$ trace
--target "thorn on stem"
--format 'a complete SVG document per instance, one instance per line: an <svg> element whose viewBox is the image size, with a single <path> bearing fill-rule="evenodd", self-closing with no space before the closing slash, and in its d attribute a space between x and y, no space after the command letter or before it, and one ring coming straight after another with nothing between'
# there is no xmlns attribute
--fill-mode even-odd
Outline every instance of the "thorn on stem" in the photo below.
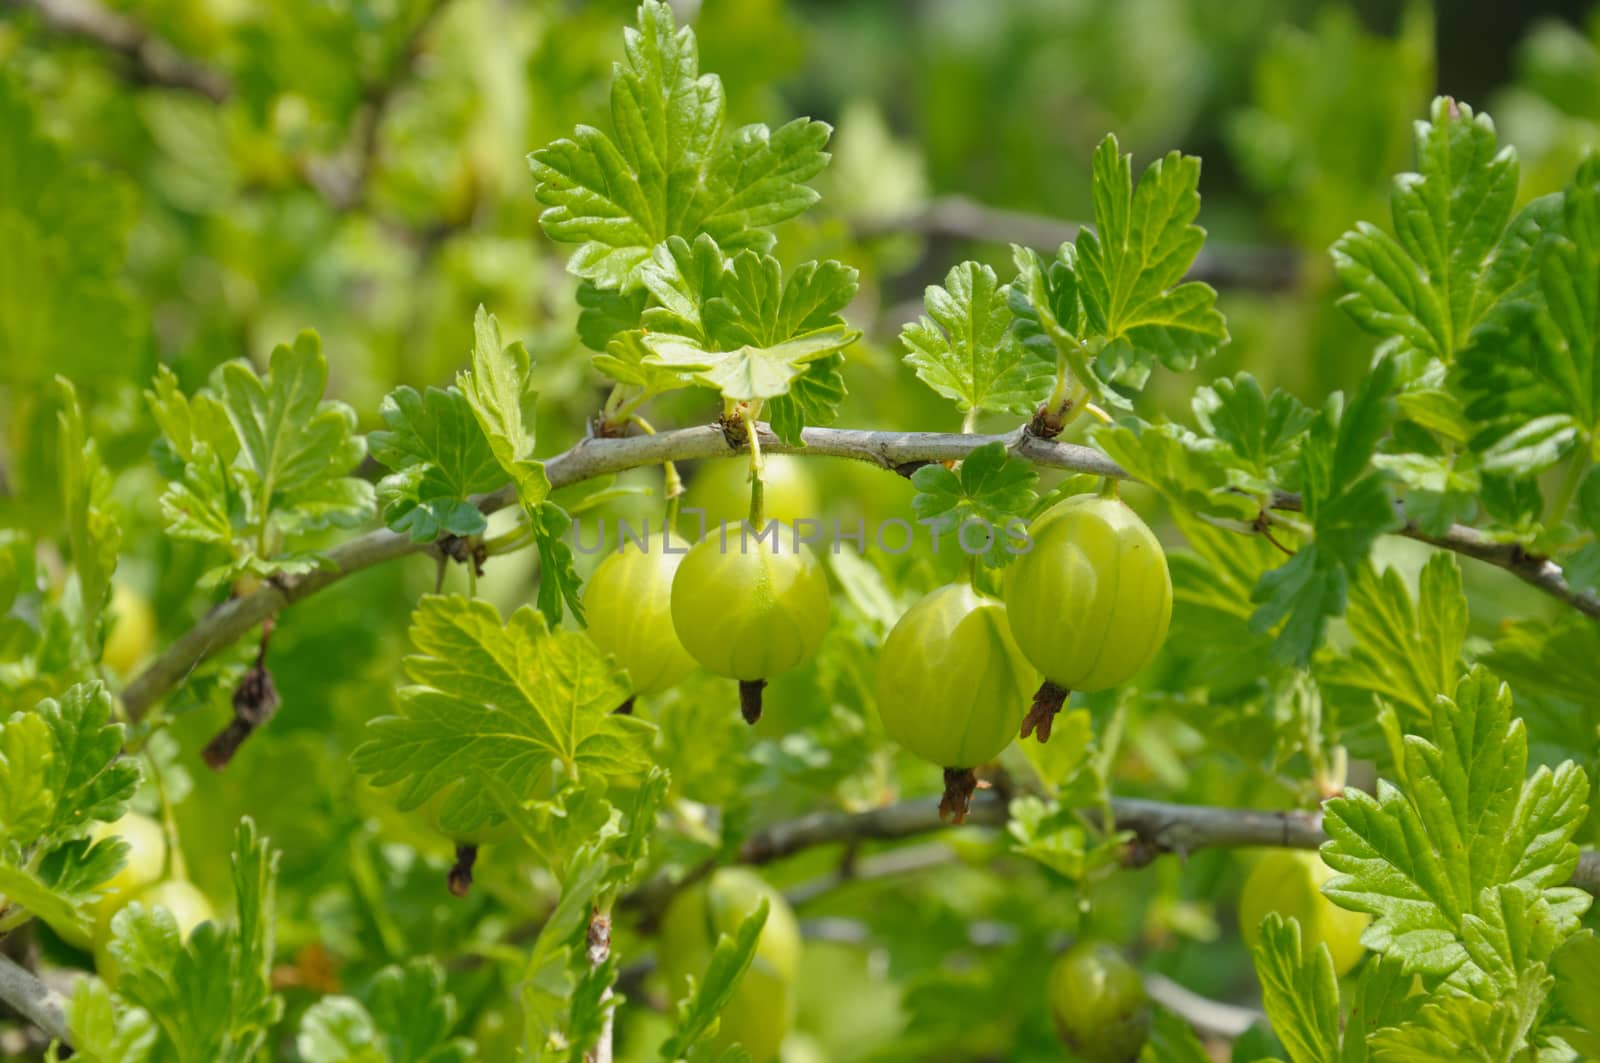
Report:
<svg viewBox="0 0 1600 1063"><path fill-rule="evenodd" d="M763 710L763 691L767 683L763 678L752 681L739 680L739 689L741 712L747 724L753 725L760 720Z"/></svg>
<svg viewBox="0 0 1600 1063"><path fill-rule="evenodd" d="M978 786L978 780L973 770L969 768L945 768L944 773L944 789L939 808L939 814L942 822L964 823L970 810L972 797Z"/></svg>
<svg viewBox="0 0 1600 1063"><path fill-rule="evenodd" d="M1033 733L1041 744L1048 742L1056 715L1061 711L1070 696L1069 690L1046 680L1035 694L1032 704L1021 725L1020 738L1025 739Z"/></svg>
<svg viewBox="0 0 1600 1063"><path fill-rule="evenodd" d="M478 853L478 846L470 844L457 844L456 849L456 859L449 871L447 880L450 893L454 896L460 898L466 897L473 882L473 869Z"/></svg>

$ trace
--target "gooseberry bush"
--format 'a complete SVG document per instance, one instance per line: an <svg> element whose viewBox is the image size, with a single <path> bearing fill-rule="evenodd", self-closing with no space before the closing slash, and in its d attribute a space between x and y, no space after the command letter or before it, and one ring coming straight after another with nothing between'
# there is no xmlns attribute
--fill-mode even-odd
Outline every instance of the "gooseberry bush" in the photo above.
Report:
<svg viewBox="0 0 1600 1063"><path fill-rule="evenodd" d="M516 64L486 64L501 13L418 3L384 27L299 5L132 38L121 13L38 1L0 35L18 70L0 75L0 351L6 420L0 543L0 997L16 1017L7 1057L122 1061L784 1060L1384 1061L1600 1059L1600 857L1594 850L1600 727L1600 154L1522 172L1489 116L1454 98L1393 103L1376 81L1299 109L1274 89L1327 63L1417 75L1415 26L1378 38L1336 17L1265 52L1257 103L1237 124L1243 170L1271 192L1297 238L1337 237L1297 283L1295 321L1274 323L1242 292L1243 331L1200 219L1201 160L1175 150L1140 164L1106 131L1081 175L1092 210L1069 237L958 261L887 329L873 317L905 242L865 189L892 187L906 152L879 124L738 123L775 103L751 63L781 44L705 4L702 37L666 3L548 14L560 27L530 60L547 84L534 109L468 121L450 86L396 87L429 47L496 94ZM1328 220L1341 109L1367 106L1412 153L1372 211ZM1265 386L1231 354L1239 347L1357 366L1340 390ZM354 261L371 281L355 326L295 331L329 309L308 293ZM505 200L495 127L550 132ZM71 121L103 106L137 117L143 135L75 136ZM344 352L396 350L391 388ZM702 43L735 66L728 85L701 66ZM132 105L115 85L129 63L149 97ZM182 47L235 55L225 72L189 59ZM826 190L867 221L828 215Z"/></svg>

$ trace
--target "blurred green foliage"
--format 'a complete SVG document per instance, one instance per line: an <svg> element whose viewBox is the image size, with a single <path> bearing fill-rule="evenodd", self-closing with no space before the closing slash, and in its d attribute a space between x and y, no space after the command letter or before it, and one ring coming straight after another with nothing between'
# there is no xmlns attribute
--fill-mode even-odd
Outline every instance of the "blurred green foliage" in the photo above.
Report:
<svg viewBox="0 0 1600 1063"><path fill-rule="evenodd" d="M227 597L203 578L219 556L163 534L157 424L143 397L161 365L191 394L236 358L266 373L273 348L311 327L320 333L329 397L353 409L360 432L399 428L381 401L397 388L447 387L470 362L479 305L529 354L541 457L581 440L607 394L578 335L578 282L544 233L525 156L584 123L606 126L609 85L634 4L617 0L121 0L101 14L144 27L205 76L183 86L55 20L45 0L0 8L0 532L8 580L56 590L93 547L62 503L57 455L70 404L51 378L72 380L94 452L80 508L113 511L123 530L116 578L153 602L163 645ZM1413 127L1437 90L1434 13L1425 4L1179 0L930 0L900 4L709 0L674 5L696 25L702 67L723 76L731 125L808 115L835 125L819 209L776 227L782 266L833 256L861 274L847 320L867 334L844 354L842 425L954 431L961 417L901 362L895 334L964 254L1011 275L1006 243L919 229L925 207L949 197L1066 220L1091 219L1091 154L1109 130L1142 166L1173 148L1200 155L1207 262L1223 268L1267 247L1285 252L1286 276L1249 269L1217 282L1231 340L1205 372L1154 375L1138 412L1186 421L1198 385L1241 370L1311 407L1366 378L1373 344L1339 308L1328 246L1360 218L1387 225L1393 174L1412 167ZM451 846L353 773L349 759L372 717L398 712L394 684L412 606L439 576L432 561L413 557L355 577L284 617L272 639L272 667L283 709L222 775L203 770L197 752L222 723L254 647L234 647L205 664L163 709L167 729L140 738L147 777L136 807L171 806L191 878L218 902L229 898L236 825L248 814L281 853L273 979L288 1007L271 1034L271 1058L317 1058L300 1020L381 1023L410 992L495 1061L518 1039L524 955L559 883L519 842L487 854L468 900L443 891ZM1231 910L1245 867L1233 853L1210 851L1120 874L1114 888L1082 888L976 828L950 840L933 872L850 883L801 906L801 917L855 933L805 950L795 1042L835 1060L1060 1059L1041 989L1052 946L1089 931L1126 943L1145 965L1220 998L1248 998L1255 983ZM694 866L750 826L825 807L861 809L932 788L925 772L889 751L870 703L872 654L903 607L951 573L952 561L913 554L833 567L846 600L817 666L775 680L762 723L746 735L718 685L700 676L644 708L673 788L657 865ZM1248 666L1271 642L1247 628L1255 580L1281 560L1267 545L1204 525L1150 490L1127 491L1169 538L1191 548L1172 563L1185 650L1166 657L1148 696L1086 698L1084 728L1120 727L1119 789L1193 803L1280 808L1304 801L1309 761L1291 702L1318 695ZM1592 668L1549 669L1539 651L1559 643L1565 661L1594 662L1600 637L1502 572L1467 565L1462 640L1516 686L1535 761L1597 757ZM1524 162L1516 205L1566 185L1585 150L1600 146L1600 12L1583 24L1531 17L1506 48L1513 80L1471 87ZM7 710L65 692L68 657L96 657L99 619L68 594L61 611L2 621L0 687ZM806 462L827 518L910 516L913 486L861 464ZM1404 575L1358 587L1332 645L1366 647L1381 609L1410 610L1424 549L1386 538L1374 558ZM1383 756L1371 675L1353 667L1325 679L1324 724L1360 755ZM505 614L533 599L537 560L527 551L490 559L475 588ZM704 423L716 414L703 391L683 389L656 400L656 426ZM619 476L607 516L654 513L655 472ZM618 1029L621 1058L646 1059L661 1033L640 1007ZM780 884L796 887L833 871L838 850L813 851L782 866ZM619 923L614 949L625 966L651 954L649 938ZM1215 709L1180 691L1200 677L1241 694ZM41 930L46 958L70 966L88 959ZM395 965L439 956L447 980ZM497 481L489 473L440 495L456 499ZM306 551L337 541L337 533L305 528ZM986 411L978 425L1008 430L1016 416ZM386 471L369 459L352 474L376 483ZM444 589L465 590L465 569L451 565ZM594 484L556 494L573 509ZM629 1003L663 995L634 982Z"/></svg>

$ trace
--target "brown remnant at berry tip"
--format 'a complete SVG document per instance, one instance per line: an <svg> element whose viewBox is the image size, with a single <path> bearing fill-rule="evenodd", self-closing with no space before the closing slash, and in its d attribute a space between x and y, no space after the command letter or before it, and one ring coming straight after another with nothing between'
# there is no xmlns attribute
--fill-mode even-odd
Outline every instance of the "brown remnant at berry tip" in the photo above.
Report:
<svg viewBox="0 0 1600 1063"><path fill-rule="evenodd" d="M749 681L739 680L739 692L742 716L748 724L753 725L760 720L763 710L763 691L768 683L763 679Z"/></svg>
<svg viewBox="0 0 1600 1063"><path fill-rule="evenodd" d="M478 853L478 846L470 844L458 844L455 851L456 859L449 871L447 880L450 893L454 896L460 898L466 897L473 882L473 869Z"/></svg>
<svg viewBox="0 0 1600 1063"><path fill-rule="evenodd" d="M1025 739L1033 733L1041 744L1048 742L1052 729L1054 717L1061 711L1070 695L1070 691L1046 679L1035 695L1032 704L1021 725L1020 738Z"/></svg>
<svg viewBox="0 0 1600 1063"><path fill-rule="evenodd" d="M976 775L971 768L945 768L943 774L945 786L939 808L940 821L958 824L964 823L970 810L972 797L979 785Z"/></svg>

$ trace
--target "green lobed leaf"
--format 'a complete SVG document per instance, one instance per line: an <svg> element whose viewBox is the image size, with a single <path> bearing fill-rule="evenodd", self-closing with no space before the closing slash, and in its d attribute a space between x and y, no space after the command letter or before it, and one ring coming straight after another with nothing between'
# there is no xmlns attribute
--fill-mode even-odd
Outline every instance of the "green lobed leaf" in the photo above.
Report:
<svg viewBox="0 0 1600 1063"><path fill-rule="evenodd" d="M111 697L103 685L97 681L75 685L58 700L46 699L31 710L15 713L0 724L0 833L9 847L42 857L62 844L85 837L95 822L119 819L140 780L138 763L122 758L123 727L112 721Z"/></svg>
<svg viewBox="0 0 1600 1063"><path fill-rule="evenodd" d="M90 1061L116 1061L120 1063L148 1063L156 1048L159 1031L148 1012L115 999L109 987L102 980L79 976L65 1010L70 1042L78 1056Z"/></svg>
<svg viewBox="0 0 1600 1063"><path fill-rule="evenodd" d="M1039 478L1031 463L1010 454L1003 442L997 440L972 451L955 471L936 463L919 468L910 478L917 491L912 506L919 523L929 524L947 549L954 548L989 565L1001 568L1024 551L1020 537L1037 497L1035 486Z"/></svg>
<svg viewBox="0 0 1600 1063"><path fill-rule="evenodd" d="M60 433L60 492L77 587L80 631L83 647L90 659L98 659L101 647L101 615L109 597L123 531L110 508L111 479L100 458L94 441L88 434L74 387L63 377L55 378L61 408L57 416Z"/></svg>
<svg viewBox="0 0 1600 1063"><path fill-rule="evenodd" d="M1525 226L1511 224L1520 168L1514 148L1498 146L1492 119L1446 96L1433 101L1429 120L1415 123L1418 172L1399 175L1394 182L1391 203L1394 237L1365 222L1338 240L1332 250L1336 273L1349 292L1339 301L1364 328L1384 337L1404 355L1449 362L1466 346L1471 331L1524 275L1531 246ZM1523 213L1523 219L1542 219L1544 207L1533 206Z"/></svg>
<svg viewBox="0 0 1600 1063"><path fill-rule="evenodd" d="M1049 391L1054 357L1043 359L1013 329L1009 292L989 266L969 260L951 268L943 286L929 285L924 292L926 315L901 327L900 340L906 362L922 381L939 394L954 401L962 412L984 411L1030 413Z"/></svg>
<svg viewBox="0 0 1600 1063"><path fill-rule="evenodd" d="M475 344L471 355L471 369L460 372L456 382L504 474L510 478L525 509L531 511L544 501L551 488L543 463L534 458L536 415L529 356L520 341L507 345L502 340L497 320L480 305L474 319Z"/></svg>
<svg viewBox="0 0 1600 1063"><path fill-rule="evenodd" d="M1182 281L1204 243L1204 230L1192 223L1198 214L1200 159L1174 151L1150 164L1135 185L1129 156L1121 153L1116 138L1109 134L1096 149L1093 162L1094 225L1081 230L1076 242L1079 292L1088 330L1105 339L1111 372L1101 368L1102 378L1124 377L1139 384L1154 360L1179 372L1191 368L1228 340L1224 317L1215 308L1216 293L1208 284Z"/></svg>
<svg viewBox="0 0 1600 1063"><path fill-rule="evenodd" d="M1571 933L1591 898L1564 884L1577 866L1577 848L1571 841L1587 814L1588 781L1572 761L1527 775L1527 736L1522 720L1512 718L1510 691L1480 666L1459 682L1454 700L1439 698L1432 715L1431 738L1408 734L1404 740L1400 769L1404 789L1380 779L1375 797L1352 789L1325 804L1325 826L1332 840L1322 848L1324 860L1340 873L1323 890L1337 904L1375 917L1362 939L1367 946L1402 963L1407 973L1447 976L1472 963L1457 979L1470 982L1487 976L1465 943L1471 918L1488 919L1490 907L1501 904L1496 887L1512 887L1546 903L1559 938Z"/></svg>
<svg viewBox="0 0 1600 1063"><path fill-rule="evenodd" d="M1071 243L1062 243L1055 258L1048 260L1033 249L1012 245L1012 253L1019 274L1006 289L1014 334L1026 348L1046 364L1058 361L1089 393L1091 398L1103 400L1108 396L1093 368L1079 290L1077 247Z"/></svg>
<svg viewBox="0 0 1600 1063"><path fill-rule="evenodd" d="M179 464L195 461L198 448L205 446L226 465L232 462L239 450L239 439L230 422L226 410L216 397L203 390L190 397L181 391L177 377L169 367L160 365L150 388L144 392L146 402L174 457Z"/></svg>
<svg viewBox="0 0 1600 1063"><path fill-rule="evenodd" d="M1367 1063L1371 1057L1370 1044L1373 1033L1380 1029L1401 1025L1411 1019L1426 1000L1424 995L1410 992L1416 983L1414 977L1405 974L1401 964L1378 957L1372 957L1362 964L1347 1019L1339 1063Z"/></svg>
<svg viewBox="0 0 1600 1063"><path fill-rule="evenodd" d="M499 487L506 478L466 399L458 388L430 388L423 394L403 385L385 397L379 409L389 430L372 432L368 439L374 458L396 472L380 483L379 492L386 502L385 520L392 529L409 533L414 542L431 542L442 532L460 536L479 534L488 526L484 516L471 501L472 495Z"/></svg>
<svg viewBox="0 0 1600 1063"><path fill-rule="evenodd" d="M1459 569L1452 555L1442 552L1434 554L1422 570L1415 605L1400 573L1389 567L1380 575L1370 563L1361 568L1352 587L1346 619L1355 644L1351 651L1318 668L1319 681L1367 692L1400 709L1408 728L1431 719L1437 697L1449 695L1455 688L1461 670L1460 659L1468 625L1468 612Z"/></svg>
<svg viewBox="0 0 1600 1063"><path fill-rule="evenodd" d="M1251 374L1240 373L1231 378L1219 378L1210 385L1196 389L1191 405L1198 424L1206 433L1227 447L1240 470L1250 478L1236 485L1259 488L1278 480L1280 471L1297 456L1302 437L1311 424L1313 416L1295 397L1281 390L1275 390L1269 398Z"/></svg>
<svg viewBox="0 0 1600 1063"><path fill-rule="evenodd" d="M347 476L367 454L364 439L355 433L356 415L345 403L323 399L327 381L327 364L316 332L306 331L297 336L293 346L279 344L272 353L265 378L241 361L226 363L216 373L216 389L240 444L236 467L252 505L255 525L271 521L294 533L333 525L350 526L366 518L375 506L372 485Z"/></svg>
<svg viewBox="0 0 1600 1063"><path fill-rule="evenodd" d="M1375 1031L1370 1042L1370 1058L1376 1063L1434 1063L1442 1059L1463 1059L1489 1063L1515 1063L1532 1058L1530 1034L1537 1023L1551 982L1542 965L1527 970L1515 992L1495 1002L1467 996L1443 996L1423 1006L1409 1022Z"/></svg>
<svg viewBox="0 0 1600 1063"><path fill-rule="evenodd" d="M1394 362L1381 358L1347 403L1336 393L1314 420L1303 442L1299 461L1303 508L1315 534L1313 541L1301 547L1287 563L1263 576L1253 595L1259 606L1251 621L1254 630L1265 633L1281 623L1272 651L1280 661L1304 664L1320 641L1327 618L1343 613L1349 580L1357 574L1378 535L1398 528L1400 520L1388 490L1386 473L1368 469L1374 450L1392 420L1395 405L1390 395L1395 379Z"/></svg>
<svg viewBox="0 0 1600 1063"><path fill-rule="evenodd" d="M650 294L642 288L626 292L603 289L586 280L577 285L577 299L580 309L577 327L579 339L584 345L597 352L605 352L618 334L638 329Z"/></svg>
<svg viewBox="0 0 1600 1063"><path fill-rule="evenodd" d="M1600 996L1593 993L1593 987L1600 982L1600 938L1592 931L1584 931L1568 940L1553 956L1550 967L1555 979L1552 995L1554 1006L1554 1032L1586 1058L1600 1053Z"/></svg>
<svg viewBox="0 0 1600 1063"><path fill-rule="evenodd" d="M575 772L613 778L647 768L650 724L611 712L629 696L626 681L608 658L581 632L551 629L543 616L525 605L503 623L495 607L484 601L429 595L421 600L412 616L411 641L416 652L404 661L406 684L400 688L400 714L371 720L367 740L351 755L355 766L378 786L404 784L397 802L402 809L414 808L457 781L477 775L495 776L518 795L530 794L537 779L554 760ZM455 787L439 812L447 830L465 833L502 818L491 795L481 787Z"/></svg>
<svg viewBox="0 0 1600 1063"><path fill-rule="evenodd" d="M1560 221L1541 234L1533 252L1532 291L1479 330L1460 360L1459 383L1472 397L1466 413L1486 425L1473 440L1474 448L1484 451L1486 468L1520 477L1530 477L1554 465L1577 447L1589 446L1591 461L1600 427L1600 379L1594 370L1600 362L1600 155L1589 155L1561 199Z"/></svg>
<svg viewBox="0 0 1600 1063"><path fill-rule="evenodd" d="M569 1017L568 1005L575 981L570 970L575 941L591 917L591 907L608 868L603 843L580 846L562 877L560 897L529 952L522 983L522 1000L525 1025L524 1043L528 1059L555 1058L552 1050L561 1044L563 1022Z"/></svg>
<svg viewBox="0 0 1600 1063"><path fill-rule="evenodd" d="M638 341L647 352L643 367L671 373L716 389L729 401L770 402L774 427L785 441L798 445L803 425L830 423L844 394L840 352L860 336L845 326L839 314L854 296L858 282L856 270L833 261L802 263L785 279L775 258L746 250L727 260L707 237L701 237L693 246L675 236L657 254L645 280L661 307L646 311L647 332Z"/></svg>
<svg viewBox="0 0 1600 1063"><path fill-rule="evenodd" d="M238 925L226 929L213 922L201 923L184 941L171 914L162 908L149 908L137 901L119 911L112 921L109 950L119 967L118 996L152 1016L159 1031L154 1058L246 1063L259 1053L273 1024L281 1017L283 1004L271 987L272 934L275 923L274 888L279 853L258 836L252 820L244 819L236 833L233 870Z"/></svg>
<svg viewBox="0 0 1600 1063"><path fill-rule="evenodd" d="M691 238L704 233L725 249L769 250L774 238L765 228L801 213L816 201L817 193L804 183L820 173L829 158L823 149L832 130L825 124L799 118L775 130L754 124L726 132L723 88L716 75L700 74L695 36L688 27L677 27L670 5L660 0L640 4L638 28L625 31L625 62L616 65L611 94L612 135L580 125L572 138L558 140L529 156L539 201L545 206L539 223L553 240L578 244L568 269L600 288L630 292L641 286L643 270L657 246L673 235Z"/></svg>
<svg viewBox="0 0 1600 1063"><path fill-rule="evenodd" d="M1209 1063L1212 1057L1208 1055L1204 1044L1183 1019L1162 1007L1155 1010L1154 1022L1149 1039L1139 1053L1139 1063Z"/></svg>
<svg viewBox="0 0 1600 1063"><path fill-rule="evenodd" d="M687 997L676 1003L673 1034L660 1047L660 1059L677 1060L686 1058L697 1043L712 1033L718 1016L731 998L740 979L751 964L769 913L769 902L763 897L750 915L743 920L734 934L721 936L703 975Z"/></svg>
<svg viewBox="0 0 1600 1063"><path fill-rule="evenodd" d="M1252 957L1262 987L1263 1005L1274 1031L1286 1049L1292 1063L1327 1063L1338 1058L1341 1034L1338 985L1333 963L1326 944L1319 943L1306 954L1299 921L1271 912L1263 919Z"/></svg>
<svg viewBox="0 0 1600 1063"><path fill-rule="evenodd" d="M564 611L569 611L580 625L586 623L582 595L582 581L575 568L575 560L568 533L571 527L571 517L557 504L547 500L529 512L529 524L535 535L535 545L540 561L540 578L536 602L540 611L552 626L560 624Z"/></svg>
<svg viewBox="0 0 1600 1063"><path fill-rule="evenodd" d="M309 1063L462 1063L479 1058L474 1043L449 1036L458 1019L455 998L446 990L443 970L430 958L415 958L400 966L388 966L379 971L360 1000L347 996L329 995L320 999L303 1015L297 1039L298 1052Z"/></svg>
<svg viewBox="0 0 1600 1063"><path fill-rule="evenodd" d="M1600 628L1589 618L1572 611L1546 619L1525 619L1510 621L1500 628L1490 651L1483 659L1484 664L1513 684L1517 691L1550 695L1586 707L1600 705L1600 692L1595 687L1593 663L1600 658Z"/></svg>
<svg viewBox="0 0 1600 1063"><path fill-rule="evenodd" d="M608 955L603 962L587 966L578 979L571 996L566 1032L569 1043L568 1063L589 1063L595 1058L594 1049L599 1042L613 1011L621 1002L610 993L620 968L616 955Z"/></svg>
<svg viewBox="0 0 1600 1063"><path fill-rule="evenodd" d="M295 1045L300 1057L308 1063L389 1063L389 1057L380 1044L380 1036L374 1020L357 999L341 995L329 995L323 997L306 1010L301 1019Z"/></svg>
<svg viewBox="0 0 1600 1063"><path fill-rule="evenodd" d="M1090 435L1094 443L1136 480L1149 485L1174 506L1192 513L1242 521L1254 520L1262 510L1261 501L1232 488L1224 450L1172 423L1151 425L1128 418L1112 426L1097 426Z"/></svg>

